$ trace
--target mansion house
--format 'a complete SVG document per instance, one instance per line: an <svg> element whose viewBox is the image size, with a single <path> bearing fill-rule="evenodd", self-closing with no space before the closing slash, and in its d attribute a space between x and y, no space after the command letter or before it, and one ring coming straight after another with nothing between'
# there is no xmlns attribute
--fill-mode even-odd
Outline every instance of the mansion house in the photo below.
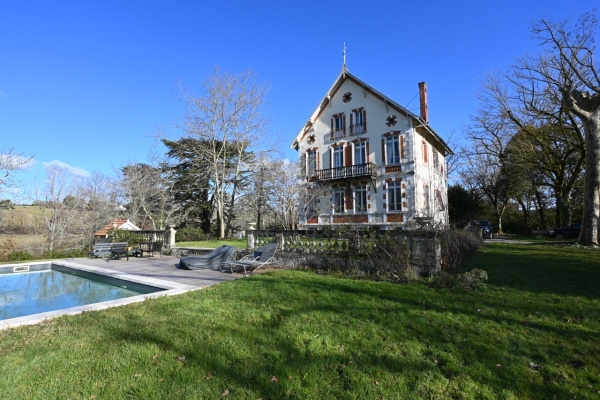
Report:
<svg viewBox="0 0 600 400"><path fill-rule="evenodd" d="M446 156L453 152L428 122L427 85L419 82L420 115L416 115L348 72L344 64L343 70L290 145L298 152L301 166L301 178L304 188L299 207L300 228L311 229L334 228L342 223L357 226L377 226L383 229L410 229L419 221L448 224Z"/></svg>

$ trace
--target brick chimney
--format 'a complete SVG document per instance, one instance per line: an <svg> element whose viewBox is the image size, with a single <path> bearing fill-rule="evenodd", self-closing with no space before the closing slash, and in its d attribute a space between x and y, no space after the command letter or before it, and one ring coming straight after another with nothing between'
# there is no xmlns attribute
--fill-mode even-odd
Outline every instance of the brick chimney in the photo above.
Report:
<svg viewBox="0 0 600 400"><path fill-rule="evenodd" d="M428 117L428 110L427 91L427 87L426 82L422 82L418 84L419 88L420 108L420 115L423 120L427 123L429 122Z"/></svg>

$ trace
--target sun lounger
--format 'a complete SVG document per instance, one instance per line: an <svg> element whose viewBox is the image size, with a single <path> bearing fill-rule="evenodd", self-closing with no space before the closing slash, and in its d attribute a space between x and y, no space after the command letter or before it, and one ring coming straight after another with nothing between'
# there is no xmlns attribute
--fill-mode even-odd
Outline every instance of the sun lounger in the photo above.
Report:
<svg viewBox="0 0 600 400"><path fill-rule="evenodd" d="M243 268L245 276L249 276L249 275L265 265L274 263L275 259L274 257L278 244L276 243L270 243L265 245L263 250L260 256L256 259L252 260L244 259L236 261L230 261L226 262L221 265L221 270L228 265L233 274L233 267Z"/></svg>

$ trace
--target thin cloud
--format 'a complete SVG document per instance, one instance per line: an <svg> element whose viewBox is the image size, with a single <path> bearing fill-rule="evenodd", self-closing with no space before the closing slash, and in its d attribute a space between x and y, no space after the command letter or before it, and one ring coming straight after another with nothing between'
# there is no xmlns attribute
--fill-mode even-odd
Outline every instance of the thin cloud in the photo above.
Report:
<svg viewBox="0 0 600 400"><path fill-rule="evenodd" d="M8 95L5 93L1 91L0 92L0 99L4 99L8 98Z"/></svg>
<svg viewBox="0 0 600 400"><path fill-rule="evenodd" d="M43 167L47 170L65 171L75 176L86 178L90 178L91 174L83 168L74 167L66 163L56 160L49 162L44 162Z"/></svg>

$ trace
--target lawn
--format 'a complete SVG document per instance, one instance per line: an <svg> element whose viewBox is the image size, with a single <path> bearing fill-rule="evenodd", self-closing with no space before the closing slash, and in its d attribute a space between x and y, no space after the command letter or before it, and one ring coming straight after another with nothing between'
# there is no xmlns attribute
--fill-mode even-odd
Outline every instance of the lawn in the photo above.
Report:
<svg viewBox="0 0 600 400"><path fill-rule="evenodd" d="M243 239L234 239L218 240L220 239L202 241L188 242L177 242L176 245L178 247L187 247L210 248L216 248L222 245L228 245L243 249L247 248L247 241L244 237Z"/></svg>
<svg viewBox="0 0 600 400"><path fill-rule="evenodd" d="M543 244L488 244L468 261L467 269L482 268L489 272L489 289L480 292L429 288L426 283L396 284L347 280L300 271L287 271L257 275L181 295L75 316L62 317L39 325L0 331L0 398L163 399L286 399L376 398L387 399L559 399L600 397L600 368L598 334L600 327L600 251Z"/></svg>

